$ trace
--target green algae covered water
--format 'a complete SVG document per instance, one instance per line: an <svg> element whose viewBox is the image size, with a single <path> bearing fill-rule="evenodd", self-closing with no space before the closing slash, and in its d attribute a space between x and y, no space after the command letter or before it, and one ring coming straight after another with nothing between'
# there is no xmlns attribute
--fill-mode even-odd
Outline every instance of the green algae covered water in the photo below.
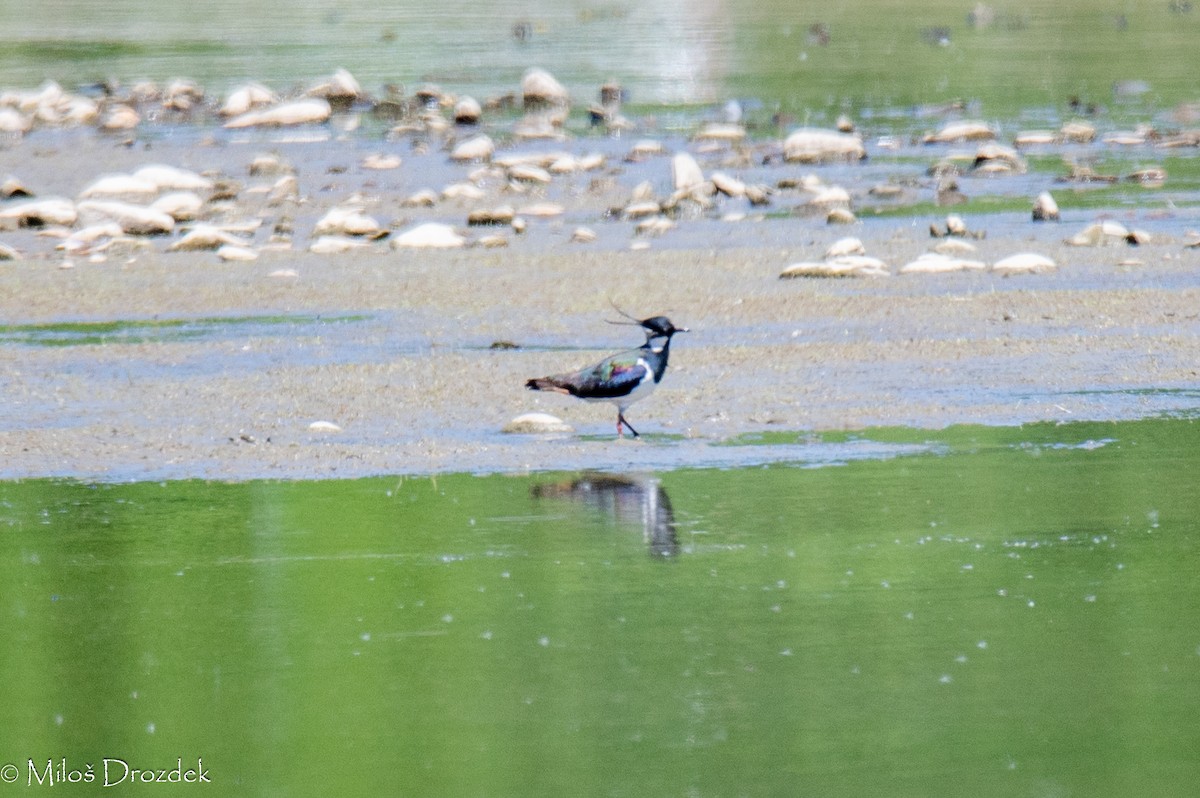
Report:
<svg viewBox="0 0 1200 798"><path fill-rule="evenodd" d="M217 94L251 78L284 89L328 75L339 66L350 70L369 92L379 92L386 83L413 89L431 81L450 91L485 97L515 90L523 72L533 65L551 70L583 104L595 100L597 86L613 77L625 86L633 103L645 105L696 105L744 99L803 121L829 123L842 111L901 109L954 102L976 103L972 110L992 118L1052 108L1066 113L1069 100L1143 122L1143 112L1195 101L1194 43L1200 34L1200 11L1184 0L1072 0L1056 3L977 3L950 0L898 3L886 0L840 4L745 0L637 4L617 1L442 4L404 2L379 4L301 0L215 0L202 6L145 0L103 4L85 0L56 0L32 14L20 3L0 3L0 86L32 88L48 78L70 87L82 82L193 79Z"/></svg>
<svg viewBox="0 0 1200 798"><path fill-rule="evenodd" d="M0 484L1 777L3 794L21 794L52 779L110 779L191 773L228 795L568 795L1183 796L1200 778L1200 497L1200 426L1186 418L1104 424L864 433L927 443L914 453L834 464L634 474L555 474L302 482L86 484L37 480Z"/></svg>

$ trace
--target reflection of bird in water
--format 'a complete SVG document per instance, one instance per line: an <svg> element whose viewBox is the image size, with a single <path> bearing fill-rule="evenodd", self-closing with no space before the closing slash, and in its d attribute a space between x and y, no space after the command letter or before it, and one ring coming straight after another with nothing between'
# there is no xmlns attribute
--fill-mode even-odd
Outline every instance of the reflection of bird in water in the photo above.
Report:
<svg viewBox="0 0 1200 798"><path fill-rule="evenodd" d="M600 474L586 474L579 478L563 482L536 484L530 489L534 499L569 499L592 507L612 517L618 522L632 525L640 524L651 555L658 556L674 556L678 548L674 511L668 496L657 479L647 477L639 478Z"/></svg>

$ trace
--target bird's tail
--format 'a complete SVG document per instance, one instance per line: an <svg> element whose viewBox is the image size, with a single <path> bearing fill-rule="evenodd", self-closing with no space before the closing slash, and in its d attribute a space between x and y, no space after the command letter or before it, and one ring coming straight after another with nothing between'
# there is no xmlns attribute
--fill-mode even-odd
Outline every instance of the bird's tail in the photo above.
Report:
<svg viewBox="0 0 1200 798"><path fill-rule="evenodd" d="M529 379L525 384L526 388L531 390L546 391L550 391L562 393L569 393L569 390L564 387L552 377L544 377Z"/></svg>

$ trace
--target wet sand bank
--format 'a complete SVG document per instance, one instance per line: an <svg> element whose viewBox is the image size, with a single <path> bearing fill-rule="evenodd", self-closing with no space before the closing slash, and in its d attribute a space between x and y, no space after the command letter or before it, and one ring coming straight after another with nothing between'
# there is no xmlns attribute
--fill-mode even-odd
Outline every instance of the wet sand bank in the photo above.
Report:
<svg viewBox="0 0 1200 798"><path fill-rule="evenodd" d="M6 264L0 270L0 313L11 322L2 357L6 405L0 428L4 478L56 475L106 479L211 478L300 478L459 471L677 467L805 458L804 448L715 445L755 431L853 429L880 425L917 427L1130 418L1200 406L1200 257L1171 243L1140 248L1136 267L1122 250L1060 250L1058 273L1005 278L988 272L849 280L779 280L780 268L804 253L777 249L523 252L478 250L399 253L382 249L329 258L307 253L269 253L253 264L219 264L207 253L141 254L130 262L85 263L68 270L32 260ZM525 378L585 365L611 351L641 342L636 329L606 325L610 297L636 314L665 313L694 331L676 339L669 373L660 389L628 414L645 439L614 441L612 408L525 391ZM149 330L128 338L55 346L35 342L39 324L68 320L199 319L215 320L195 338ZM575 427L573 435L504 435L499 429L515 415L534 410L555 414ZM927 241L890 236L870 247L895 260L925 250ZM314 421L332 421L341 431L313 432ZM282 266L296 271L291 279L268 276ZM494 340L516 343L517 349L490 349ZM984 246L1003 248L1013 243L989 239Z"/></svg>

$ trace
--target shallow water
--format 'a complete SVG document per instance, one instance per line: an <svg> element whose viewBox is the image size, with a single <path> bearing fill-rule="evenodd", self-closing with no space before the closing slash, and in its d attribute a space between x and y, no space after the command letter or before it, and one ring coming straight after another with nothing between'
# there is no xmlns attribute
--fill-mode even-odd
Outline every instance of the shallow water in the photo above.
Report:
<svg viewBox="0 0 1200 798"><path fill-rule="evenodd" d="M0 484L3 665L1 751L22 786L51 759L68 773L109 757L145 769L202 761L215 788L240 794L412 794L562 795L580 791L612 795L1186 795L1200 777L1200 652L1197 536L1200 426L1185 419L929 432L924 449L853 462L631 475L561 474L307 482L85 484L39 480ZM879 442L911 441L914 433L879 433Z"/></svg>

